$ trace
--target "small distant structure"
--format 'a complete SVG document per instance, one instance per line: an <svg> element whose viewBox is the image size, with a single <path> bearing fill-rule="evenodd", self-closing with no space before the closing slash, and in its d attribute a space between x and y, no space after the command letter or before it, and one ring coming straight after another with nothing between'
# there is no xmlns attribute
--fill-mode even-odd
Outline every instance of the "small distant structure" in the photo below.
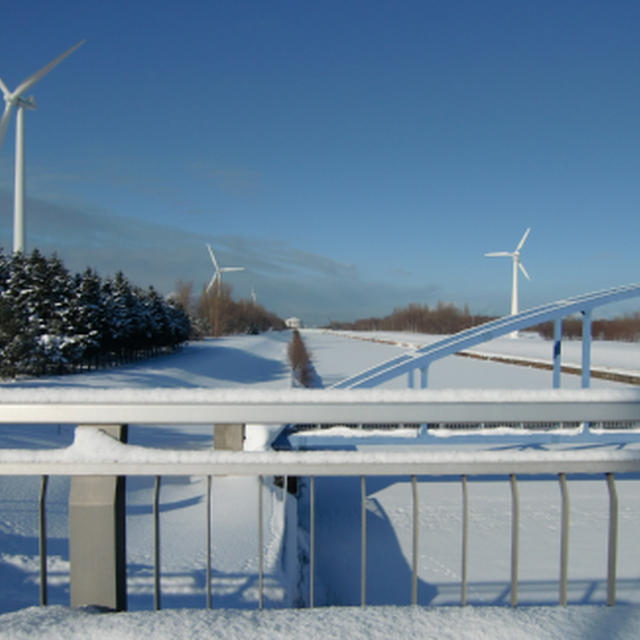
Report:
<svg viewBox="0 0 640 640"><path fill-rule="evenodd" d="M291 317L286 319L285 320L285 324L287 328L295 329L299 329L302 327L302 323L300 319L300 318L295 317Z"/></svg>

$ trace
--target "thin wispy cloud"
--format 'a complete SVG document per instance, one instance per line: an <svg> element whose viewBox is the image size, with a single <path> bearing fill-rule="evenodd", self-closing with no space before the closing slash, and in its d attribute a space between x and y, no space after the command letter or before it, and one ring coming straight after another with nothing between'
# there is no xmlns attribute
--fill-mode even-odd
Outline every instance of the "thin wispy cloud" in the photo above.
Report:
<svg viewBox="0 0 640 640"><path fill-rule="evenodd" d="M228 279L235 296L248 298L252 287L256 288L261 304L281 315L300 315L310 324L387 313L394 307L413 301L432 302L438 291L436 286L408 287L388 282L372 282L362 278L355 266L293 246L280 240L247 236L218 236L193 233L176 227L115 215L107 210L73 203L27 198L27 252L36 246L46 254L57 252L71 271L79 272L90 266L106 277L122 269L135 284L145 287L151 284L164 293L171 292L178 280L192 281L197 294L211 277L211 264L204 243L212 243L222 264L245 266L246 270ZM6 252L11 249L12 199L8 190L0 188L0 244Z"/></svg>

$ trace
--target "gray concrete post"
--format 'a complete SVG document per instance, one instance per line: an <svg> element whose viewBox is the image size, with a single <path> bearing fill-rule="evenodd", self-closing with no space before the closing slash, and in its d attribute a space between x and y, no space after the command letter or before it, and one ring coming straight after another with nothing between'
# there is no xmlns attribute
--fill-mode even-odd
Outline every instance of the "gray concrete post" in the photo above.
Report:
<svg viewBox="0 0 640 640"><path fill-rule="evenodd" d="M214 425L214 449L219 450L223 450L242 451L244 447L245 431L245 424L221 423Z"/></svg>
<svg viewBox="0 0 640 640"><path fill-rule="evenodd" d="M126 580L125 501L125 477L85 476L74 476L71 481L69 502L70 603L72 607L91 605L115 611L124 611L127 607ZM99 428L121 442L127 442L127 425L110 425ZM98 428L78 425L78 428Z"/></svg>

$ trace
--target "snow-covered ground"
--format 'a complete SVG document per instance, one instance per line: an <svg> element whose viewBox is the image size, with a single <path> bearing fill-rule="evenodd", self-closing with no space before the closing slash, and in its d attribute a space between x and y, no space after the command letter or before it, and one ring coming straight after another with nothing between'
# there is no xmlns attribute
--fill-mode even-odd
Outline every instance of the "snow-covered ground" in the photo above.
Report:
<svg viewBox="0 0 640 640"><path fill-rule="evenodd" d="M572 498L569 601L577 605L566 609L529 607L512 612L508 607L343 609L335 606L312 612L298 610L254 612L183 610L204 605L204 480L165 478L161 492L162 606L181 610L108 616L54 606L47 609L22 609L37 603L37 479L0 478L0 612L0 637L132 637L150 633L157 637L301 637L387 637L413 634L419 637L612 637L629 638L640 627L640 607L601 608L606 567L606 488L603 482L576 479L569 481ZM1 387L116 388L209 388L286 389L292 383L286 359L287 332L192 343L179 354L104 372L6 384ZM257 598L256 480L224 478L213 482L213 606L254 609ZM386 606L409 602L411 549L410 487L406 479L374 478L367 483L368 571L368 602ZM346 480L325 479L317 481L317 603L342 605L359 603L359 488ZM476 605L503 605L508 598L510 499L508 483L492 477L470 481L469 600ZM420 480L419 599L421 604L453 604L459 599L460 545L460 483ZM559 490L555 482L535 480L520 482L522 527L520 581L521 602L535 604L557 601L559 538ZM433 338L408 334L380 336L395 344L377 343L307 330L303 333L318 373L325 386ZM151 478L129 479L127 490L127 537L129 608L135 611L152 607L151 524ZM551 372L451 356L431 366L430 387L550 388ZM289 605L291 586L283 566L283 493L268 483L262 489L265 500L265 607ZM640 603L640 563L635 544L640 532L637 489L633 480L620 480L620 532L618 597L621 602ZM68 480L55 479L48 493L50 603L68 604L68 557L66 524ZM131 428L131 443L176 448L210 448L212 429L190 427ZM68 446L73 440L72 428L62 424L56 428L31 426L1 427L0 447ZM593 365L640 370L640 346L595 342ZM551 343L525 336L519 340L500 339L482 346L481 351L550 358ZM482 437L482 448L546 448L558 445L550 436ZM480 438L431 438L431 445L449 448L479 446ZM635 436L608 435L607 446L628 447ZM578 344L564 343L565 362L580 361ZM579 376L562 375L562 387L579 388ZM591 447L605 444L584 434L578 446ZM625 388L619 383L593 380L594 388ZM385 446L378 440L358 440L360 448ZM388 386L405 387L402 378Z"/></svg>

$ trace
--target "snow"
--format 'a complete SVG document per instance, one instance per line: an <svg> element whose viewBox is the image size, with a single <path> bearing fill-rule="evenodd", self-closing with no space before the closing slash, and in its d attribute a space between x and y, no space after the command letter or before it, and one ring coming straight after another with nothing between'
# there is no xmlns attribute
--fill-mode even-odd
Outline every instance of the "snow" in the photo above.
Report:
<svg viewBox="0 0 640 640"><path fill-rule="evenodd" d="M288 568L292 532L283 529L283 516L293 501L268 480L261 488L253 478L215 478L213 482L213 612L204 611L204 479L197 477L163 477L161 493L162 612L145 611L152 607L151 478L142 475L127 481L127 534L129 613L106 615L68 608L67 478L52 478L47 501L49 544L49 608L30 607L37 601L37 478L1 477L0 487L0 638L139 638L256 637L311 638L331 637L544 638L635 638L640 624L640 587L636 544L640 531L635 478L618 479L619 504L618 607L604 608L608 501L605 481L571 477L570 607L541 607L536 605L557 602L560 494L557 483L534 478L519 481L521 509L520 601L528 606L508 608L510 513L509 485L504 479L481 477L469 481L470 526L469 597L472 607L449 606L459 601L460 553L460 482L420 477L419 603L444 606L399 607L409 600L411 553L411 488L407 478L367 478L368 577L366 602L379 605L365 608L340 606L359 603L359 479L325 478L316 480L316 592L319 609L288 609L295 591ZM287 333L196 342L175 355L108 371L40 380L24 380L0 385L0 403L38 401L73 402L81 390L86 401L264 402L266 396L279 402L307 401L315 391L292 390L286 359ZM351 432L341 428L301 435L300 442L318 449L311 454L322 464L332 459L392 460L409 452L414 460L536 459L579 455L596 459L637 459L639 449L638 434L546 433L495 432L479 435L395 433L392 452L387 433ZM429 391L406 391L404 377L380 391L336 392L335 402L371 396L391 402L426 394L433 401L456 401L466 386L464 397L480 400L589 399L638 401L638 390L630 385L594 380L595 394L581 391L579 376L562 375L563 391L550 391L551 372L451 356L431 366ZM211 451L211 427L130 427L129 448L91 430L74 430L67 426L6 425L0 431L1 460L93 456L94 460L127 457L137 461L220 460L229 454ZM431 338L406 335L380 336L398 344L375 343L304 330L316 370L326 386ZM640 346L594 343L593 364L638 371ZM264 451L277 433L277 426L250 425L247 457L260 460L297 459L302 453ZM257 501L259 489L264 500L266 610L257 613ZM513 348L515 354L550 351L550 343L526 337L481 346L489 353Z"/></svg>
<svg viewBox="0 0 640 640"><path fill-rule="evenodd" d="M94 611L76 610L56 606L44 609L32 608L5 615L1 618L0 637L15 640L30 640L35 637L45 637L51 640L91 639L96 640L137 640L141 637L152 637L156 640L190 640L202 638L224 638L228 640L241 640L267 638L300 639L343 638L367 640L395 638L418 638L444 640L557 640L578 640L604 638L620 640L635 640L640 623L640 607L631 606L613 609L595 606L555 608L530 607L513 610L502 607L433 608L381 607L359 609L334 607L311 610L251 611L166 610L154 613L101 614Z"/></svg>

